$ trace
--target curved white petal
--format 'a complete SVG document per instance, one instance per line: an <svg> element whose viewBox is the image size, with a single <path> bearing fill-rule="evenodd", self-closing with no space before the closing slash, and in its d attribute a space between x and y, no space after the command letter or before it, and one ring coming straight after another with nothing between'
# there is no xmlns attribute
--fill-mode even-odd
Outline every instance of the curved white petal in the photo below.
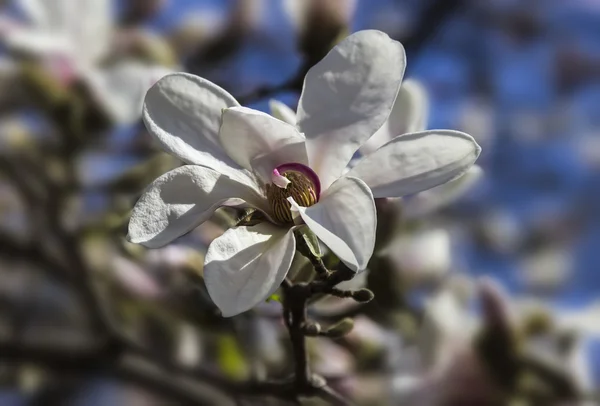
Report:
<svg viewBox="0 0 600 406"><path fill-rule="evenodd" d="M272 98L269 102L269 106L271 115L280 120L292 125L296 125L296 114L294 110L293 110L285 104Z"/></svg>
<svg viewBox="0 0 600 406"><path fill-rule="evenodd" d="M211 243L207 252L204 267L204 278L209 295L225 317L233 316L250 309L266 299L280 286L290 268L295 250L295 241L292 228L287 229L267 223L262 223L251 227L241 227L230 229Z"/></svg>
<svg viewBox="0 0 600 406"><path fill-rule="evenodd" d="M221 143L228 154L236 163L245 168L254 171L265 183L270 183L273 169L282 164L289 163L300 163L307 166L308 162L304 138L293 125L288 124L265 113L245 107L234 107L223 110L222 123L219 135Z"/></svg>
<svg viewBox="0 0 600 406"><path fill-rule="evenodd" d="M481 149L472 137L464 133L448 130L433 130L418 133L414 133L395 138L362 160L348 172L348 176L352 176L360 178L370 187L375 198L386 197L398 197L426 190L449 181L463 174L475 161L479 155Z"/></svg>
<svg viewBox="0 0 600 406"><path fill-rule="evenodd" d="M233 206L244 205L266 210L266 202L256 189L254 182L249 178L243 178L233 179L208 168L194 165L187 165L175 169L163 175L157 179L145 190L133 209L128 230L128 237L129 241L142 244L150 248L156 248L167 244L190 231L208 219L216 209L224 205Z"/></svg>
<svg viewBox="0 0 600 406"><path fill-rule="evenodd" d="M426 127L428 112L428 100L425 88L417 81L410 79L404 81L398 95L388 119L385 123L360 149L362 154L366 155L376 150L384 144L397 136L404 134L424 131Z"/></svg>
<svg viewBox="0 0 600 406"><path fill-rule="evenodd" d="M365 269L374 249L376 225L376 210L372 194L367 185L359 179L350 177L343 177L334 182L322 195L318 203L309 207L301 207L291 198L287 198L292 205L292 209L298 212L304 221L320 240L328 246L350 269L357 272Z"/></svg>
<svg viewBox="0 0 600 406"><path fill-rule="evenodd" d="M150 133L158 140L165 150L186 162L210 167L220 171L227 171L237 166L226 154L219 142L218 135L223 109L239 105L235 99L227 92L211 82L197 76L185 73L173 73L162 78L148 91L144 103L142 117Z"/></svg>
<svg viewBox="0 0 600 406"><path fill-rule="evenodd" d="M135 62L124 62L102 69L89 69L81 72L93 95L113 120L118 123L125 124L131 124L141 118L144 98L148 90L161 78L173 71L160 65L147 65Z"/></svg>
<svg viewBox="0 0 600 406"><path fill-rule="evenodd" d="M401 44L391 39L383 32L372 30L364 30L349 36L330 51L328 55L307 73L299 103L297 116L299 129L306 135L310 166L318 175L324 188L328 186L343 173L344 169L358 148L380 128L388 118L400 87L405 67L405 53Z"/></svg>
<svg viewBox="0 0 600 406"><path fill-rule="evenodd" d="M413 218L426 215L453 203L467 192L480 180L483 175L483 170L477 165L473 165L461 176L446 183L425 191L423 191L402 201L402 215L407 218Z"/></svg>

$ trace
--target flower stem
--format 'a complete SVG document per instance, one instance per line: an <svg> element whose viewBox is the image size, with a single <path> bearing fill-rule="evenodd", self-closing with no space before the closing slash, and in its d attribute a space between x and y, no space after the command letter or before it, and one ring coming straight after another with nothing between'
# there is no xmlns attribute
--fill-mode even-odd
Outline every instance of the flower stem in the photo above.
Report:
<svg viewBox="0 0 600 406"><path fill-rule="evenodd" d="M309 300L314 295L330 292L338 283L351 278L349 271L344 267L332 272L325 268L319 257L309 258L313 264L320 263L323 267L324 271L321 277L310 283L303 282L295 284L286 279L282 285L284 291L283 310L284 321L289 333L294 359L294 371L293 384L298 396L312 396L324 399L335 405L351 405L352 403L344 398L327 385L325 380L310 370L309 359L306 344L307 326L311 323L307 317L307 308Z"/></svg>

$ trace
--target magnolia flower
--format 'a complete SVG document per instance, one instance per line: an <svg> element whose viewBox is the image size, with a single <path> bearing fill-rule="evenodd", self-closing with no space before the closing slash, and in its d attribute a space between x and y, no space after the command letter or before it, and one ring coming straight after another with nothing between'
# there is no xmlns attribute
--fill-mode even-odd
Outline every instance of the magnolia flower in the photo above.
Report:
<svg viewBox="0 0 600 406"><path fill-rule="evenodd" d="M417 230L411 233L405 233L392 240L387 247L383 250L382 255L386 255L404 276L414 283L434 280L438 280L446 274L450 269L452 264L451 240L449 232L441 227L434 229L423 229Z"/></svg>
<svg viewBox="0 0 600 406"><path fill-rule="evenodd" d="M129 240L151 248L165 245L204 222L221 206L253 207L263 213L265 221L257 225L232 228L211 243L205 258L204 275L209 294L224 316L231 316L247 310L264 300L278 288L289 270L295 251L294 229L304 223L347 267L356 272L364 270L374 250L376 219L374 197L400 196L421 191L448 181L465 172L478 156L480 149L469 135L451 131L421 132L392 140L346 173L346 167L354 154L387 120L399 90L405 66L405 54L402 45L381 32L369 30L350 35L307 73L294 126L264 113L240 106L230 94L207 80L185 73L166 75L147 92L142 117L149 131L164 148L188 164L162 175L146 189L134 208L129 225Z"/></svg>
<svg viewBox="0 0 600 406"><path fill-rule="evenodd" d="M19 22L3 20L0 24L0 38L11 48L37 57L44 62L46 66L56 79L65 84L69 84L75 80L82 80L87 84L93 95L115 122L130 123L139 118L145 92L157 79L172 71L162 66L145 64L132 61L123 61L107 66L100 66L100 62L108 56L112 43L112 2L108 0L16 0L30 22L26 26Z"/></svg>
<svg viewBox="0 0 600 406"><path fill-rule="evenodd" d="M419 82L410 79L403 82L402 86L388 118L381 128L360 147L360 153L363 157L376 152L380 147L398 137L411 137L415 133L424 133L427 124L428 104L426 91ZM397 199L401 202L403 218L421 217L452 203L462 196L481 179L483 172L479 166L473 165L463 174L448 182L421 192L407 198ZM271 114L280 119L289 123L295 124L295 112L283 103L271 99L270 104ZM357 165L362 159L358 158L350 162L350 167ZM437 130L432 133L450 134L449 130Z"/></svg>
<svg viewBox="0 0 600 406"><path fill-rule="evenodd" d="M422 327L417 338L417 369L411 374L405 372L396 376L392 383L392 391L397 403L408 405L476 405L493 404L499 397L500 390L477 351L474 341L483 326L489 323L505 323L509 316L505 314L506 299L498 287L486 280L479 285L479 294L484 306L483 319L479 320L474 317L469 310L467 301L461 300L457 294L447 286L428 300L425 307Z"/></svg>

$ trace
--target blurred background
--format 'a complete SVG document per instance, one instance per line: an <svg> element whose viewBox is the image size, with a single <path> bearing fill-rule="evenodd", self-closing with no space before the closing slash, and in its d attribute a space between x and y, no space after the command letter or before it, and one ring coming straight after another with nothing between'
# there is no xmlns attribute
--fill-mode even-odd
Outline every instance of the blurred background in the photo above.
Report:
<svg viewBox="0 0 600 406"><path fill-rule="evenodd" d="M341 340L310 339L313 368L337 389L362 404L453 405L509 404L534 405L599 404L596 395L600 382L600 169L600 0L3 0L0 8L0 405L112 405L233 404L221 379L233 382L286 377L291 369L287 339L277 299L234 319L221 319L205 293L202 281L202 259L209 242L229 226L235 213L224 211L171 246L151 251L124 241L129 213L141 191L156 177L181 164L155 146L140 120L144 92L163 75L173 71L191 72L217 83L246 105L269 113L271 99L296 107L304 74L347 34L362 29L380 29L404 44L407 54L406 77L420 82L429 97L428 129L447 128L470 133L484 149L478 162L484 173L458 193L447 193L424 209L407 199L380 215L391 225L365 277L351 282L374 290L377 298L365 307L330 299L314 304L310 315L326 323L348 316L355 317L355 329ZM103 339L107 321L136 344L124 352ZM549 363L505 366L492 355L520 353ZM286 404L254 395L238 396L237 404ZM486 337L511 339L485 347ZM172 362L192 374L174 373Z"/></svg>

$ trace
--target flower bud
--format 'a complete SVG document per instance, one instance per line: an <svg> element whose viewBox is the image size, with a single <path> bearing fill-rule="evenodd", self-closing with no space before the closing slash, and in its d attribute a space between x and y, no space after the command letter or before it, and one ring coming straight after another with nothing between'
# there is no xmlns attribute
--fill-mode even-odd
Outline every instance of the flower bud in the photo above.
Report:
<svg viewBox="0 0 600 406"><path fill-rule="evenodd" d="M303 329L306 336L318 336L321 332L321 328L320 324L312 322L306 323Z"/></svg>
<svg viewBox="0 0 600 406"><path fill-rule="evenodd" d="M354 325L354 321L349 318L345 318L340 321L322 333L320 334L332 338L340 338L346 335L353 329Z"/></svg>
<svg viewBox="0 0 600 406"><path fill-rule="evenodd" d="M352 292L352 298L356 301L362 303L367 303L371 301L374 297L374 293L370 290L365 288Z"/></svg>

